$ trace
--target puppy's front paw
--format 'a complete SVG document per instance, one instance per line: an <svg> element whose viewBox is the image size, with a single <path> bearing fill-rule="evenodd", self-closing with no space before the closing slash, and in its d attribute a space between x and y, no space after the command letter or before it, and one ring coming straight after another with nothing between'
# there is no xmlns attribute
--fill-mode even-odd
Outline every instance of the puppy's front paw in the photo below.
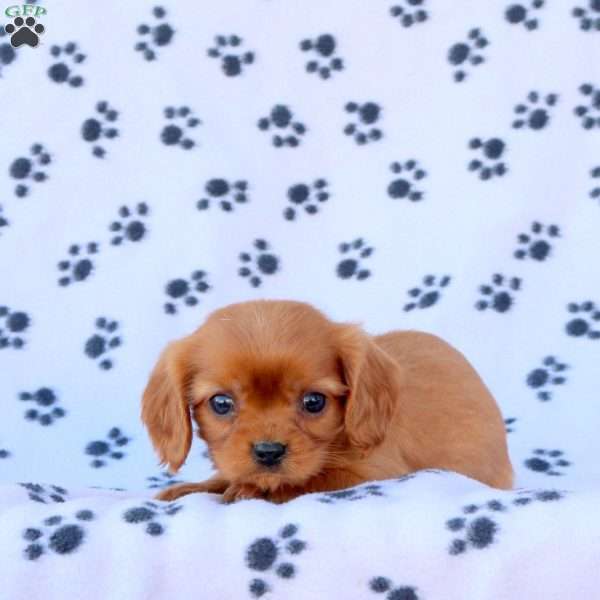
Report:
<svg viewBox="0 0 600 600"><path fill-rule="evenodd" d="M304 492L297 490L299 489L288 487L290 488L279 488L272 492L270 492L267 498L270 501L274 503L284 503L294 499L301 495Z"/></svg>
<svg viewBox="0 0 600 600"><path fill-rule="evenodd" d="M255 486L244 484L232 484L223 492L222 501L227 504L235 502L239 500L248 499L260 498L264 497L264 492Z"/></svg>
<svg viewBox="0 0 600 600"><path fill-rule="evenodd" d="M163 501L173 501L191 492L181 490L178 486L172 486L172 487L165 489L161 491L155 495L155 499Z"/></svg>
<svg viewBox="0 0 600 600"><path fill-rule="evenodd" d="M205 492L212 493L221 493L228 488L228 482L216 476L206 481L197 483L184 483L172 486L161 491L154 497L159 500L168 501L175 500L183 496L194 493L201 493Z"/></svg>

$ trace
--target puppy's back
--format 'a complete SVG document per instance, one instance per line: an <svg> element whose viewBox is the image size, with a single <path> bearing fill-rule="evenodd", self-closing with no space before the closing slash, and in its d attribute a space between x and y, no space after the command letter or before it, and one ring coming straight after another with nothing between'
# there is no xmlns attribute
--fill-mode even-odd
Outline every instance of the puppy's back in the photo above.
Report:
<svg viewBox="0 0 600 600"><path fill-rule="evenodd" d="M495 487L506 489L512 487L513 473L508 454L505 427L500 411L493 397L476 371L460 352L436 336L419 331L394 331L374 338L375 343L395 359L403 375L402 391L394 423L398 435L392 434L384 444L388 451L400 450L405 462L413 469L436 467L454 470ZM394 450L389 444L398 446Z"/></svg>

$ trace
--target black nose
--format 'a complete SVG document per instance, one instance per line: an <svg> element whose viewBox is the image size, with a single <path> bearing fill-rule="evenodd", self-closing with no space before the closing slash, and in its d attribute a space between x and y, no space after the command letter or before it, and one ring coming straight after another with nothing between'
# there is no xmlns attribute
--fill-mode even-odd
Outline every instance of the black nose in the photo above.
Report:
<svg viewBox="0 0 600 600"><path fill-rule="evenodd" d="M255 461L262 465L271 466L278 464L286 453L286 445L276 442L263 442L254 443L252 450Z"/></svg>

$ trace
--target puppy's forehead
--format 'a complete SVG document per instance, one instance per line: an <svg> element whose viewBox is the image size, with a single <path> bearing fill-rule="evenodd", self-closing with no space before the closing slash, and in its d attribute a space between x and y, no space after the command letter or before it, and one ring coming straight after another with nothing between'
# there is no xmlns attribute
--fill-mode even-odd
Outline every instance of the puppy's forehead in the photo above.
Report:
<svg viewBox="0 0 600 600"><path fill-rule="evenodd" d="M336 367L337 355L333 332L334 324L317 311L302 303L264 302L246 303L221 309L212 315L200 329L198 347L201 352L203 366L210 371L236 378L245 385L265 385L265 381L282 385L292 380L329 375Z"/></svg>

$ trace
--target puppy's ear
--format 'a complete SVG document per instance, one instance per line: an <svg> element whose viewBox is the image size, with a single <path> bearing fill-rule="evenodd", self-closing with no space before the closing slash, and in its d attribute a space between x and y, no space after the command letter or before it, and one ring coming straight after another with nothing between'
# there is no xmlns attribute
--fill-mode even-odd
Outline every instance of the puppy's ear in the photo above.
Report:
<svg viewBox="0 0 600 600"><path fill-rule="evenodd" d="M187 397L187 392L191 376L186 359L186 341L182 340L170 344L163 352L153 370L143 395L141 418L147 428L154 447L159 455L162 464L167 464L172 473L176 472L182 465L190 449L192 436L190 415Z"/></svg>
<svg viewBox="0 0 600 600"><path fill-rule="evenodd" d="M351 443L360 449L367 450L382 442L399 400L401 389L401 375L399 365L361 329L354 325L341 325L338 330L338 353L345 381L350 390L346 403L345 424L346 433Z"/></svg>

